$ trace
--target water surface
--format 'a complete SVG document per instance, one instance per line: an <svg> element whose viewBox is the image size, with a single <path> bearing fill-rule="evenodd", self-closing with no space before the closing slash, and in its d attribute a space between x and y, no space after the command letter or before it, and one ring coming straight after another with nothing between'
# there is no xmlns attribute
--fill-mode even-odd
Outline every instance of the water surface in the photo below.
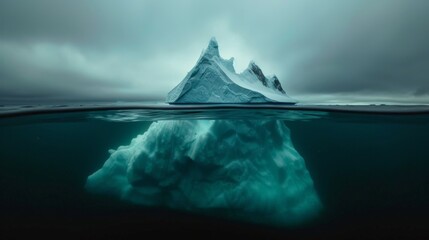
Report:
<svg viewBox="0 0 429 240"><path fill-rule="evenodd" d="M0 156L1 186L0 213L2 235L11 236L28 231L38 234L71 234L75 236L121 236L154 230L227 234L245 234L250 236L293 237L366 237L400 235L425 236L429 213L429 151L427 147L427 136L429 132L429 115L425 106L403 107L376 106L368 107L304 107L262 106L256 107L226 106L168 107L114 106L88 107L83 106L27 107L2 107L0 123ZM150 207L124 201L115 196L90 193L85 188L87 177L102 167L110 155L107 150L130 144L131 139L145 132L153 122L188 120L206 121L211 120L241 121L251 119L257 121L280 121L289 128L293 145L304 160L323 208L317 217L297 225L276 226L227 218L160 206Z"/></svg>

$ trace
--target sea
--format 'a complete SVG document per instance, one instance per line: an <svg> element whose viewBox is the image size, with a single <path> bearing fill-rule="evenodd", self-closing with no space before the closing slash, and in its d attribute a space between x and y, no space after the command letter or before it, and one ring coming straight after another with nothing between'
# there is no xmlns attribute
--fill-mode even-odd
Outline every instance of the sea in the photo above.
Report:
<svg viewBox="0 0 429 240"><path fill-rule="evenodd" d="M360 106L309 105L172 105L153 103L116 103L112 104L11 105L0 105L0 239L13 239L27 236L84 239L103 239L136 237L144 239L154 235L159 237L169 234L188 237L217 238L227 237L273 239L349 239L412 238L427 239L429 235L429 106L364 105ZM184 120L207 121L279 121L290 129L290 137L297 152L302 156L322 207L318 215L299 223L282 225L249 221L216 214L211 214L163 205L147 205L129 201L113 194L103 194L91 192L85 187L89 176L101 168L112 153L111 149L129 145L133 138L146 132L154 122L179 121ZM230 148L243 149L247 147L245 142L232 144ZM249 139L250 143L262 139ZM165 148L176 148L171 144ZM219 144L224 140L219 136ZM260 213L254 212L256 219Z"/></svg>

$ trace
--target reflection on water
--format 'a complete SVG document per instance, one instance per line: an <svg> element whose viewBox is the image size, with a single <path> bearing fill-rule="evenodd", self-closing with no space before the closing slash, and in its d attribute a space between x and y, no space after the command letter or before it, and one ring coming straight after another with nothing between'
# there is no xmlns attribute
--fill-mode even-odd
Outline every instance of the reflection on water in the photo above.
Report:
<svg viewBox="0 0 429 240"><path fill-rule="evenodd" d="M224 119L238 119L236 120L245 119L258 119L263 120L270 119L292 121L304 121L324 118L328 116L328 112L316 111L277 110L251 109L216 109L196 110L189 109L185 110L172 110L168 111L164 110L137 110L131 111L127 110L115 111L107 111L100 113L93 113L89 116L94 119L116 122L128 122L151 121L162 120L199 119L203 120Z"/></svg>

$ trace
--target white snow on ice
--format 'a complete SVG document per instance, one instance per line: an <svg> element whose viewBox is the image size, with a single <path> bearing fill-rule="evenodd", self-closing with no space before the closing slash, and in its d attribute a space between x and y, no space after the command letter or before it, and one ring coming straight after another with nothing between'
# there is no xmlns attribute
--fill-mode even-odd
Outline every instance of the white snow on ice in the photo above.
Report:
<svg viewBox="0 0 429 240"><path fill-rule="evenodd" d="M168 95L166 101L170 103L261 103L268 102L295 103L296 101L289 97L282 89L280 82L276 81L281 90L276 87L274 82L276 78L275 76L269 78L265 77L260 69L254 62L250 62L249 67L240 74L236 74L233 64L234 58L227 60L220 57L218 44L214 37L209 42L207 49L203 51L196 65L187 75ZM259 73L252 70L254 69L259 70Z"/></svg>

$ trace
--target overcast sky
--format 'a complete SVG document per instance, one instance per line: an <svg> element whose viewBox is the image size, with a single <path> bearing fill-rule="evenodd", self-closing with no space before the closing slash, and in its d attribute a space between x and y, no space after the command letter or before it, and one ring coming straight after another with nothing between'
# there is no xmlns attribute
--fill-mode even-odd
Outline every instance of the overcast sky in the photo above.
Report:
<svg viewBox="0 0 429 240"><path fill-rule="evenodd" d="M0 103L23 101L23 102L108 100L113 101L146 100L163 100L168 92L183 79L188 71L192 68L211 37L215 36L219 43L221 55L225 58L235 57L235 67L238 72L244 70L250 60L254 60L266 74L276 74L289 95L303 101L359 101L379 102L392 100L403 102L429 102L429 0L278 0L250 1L216 0L212 1L192 0L151 1L123 0L66 0L15 0L0 2Z"/></svg>

